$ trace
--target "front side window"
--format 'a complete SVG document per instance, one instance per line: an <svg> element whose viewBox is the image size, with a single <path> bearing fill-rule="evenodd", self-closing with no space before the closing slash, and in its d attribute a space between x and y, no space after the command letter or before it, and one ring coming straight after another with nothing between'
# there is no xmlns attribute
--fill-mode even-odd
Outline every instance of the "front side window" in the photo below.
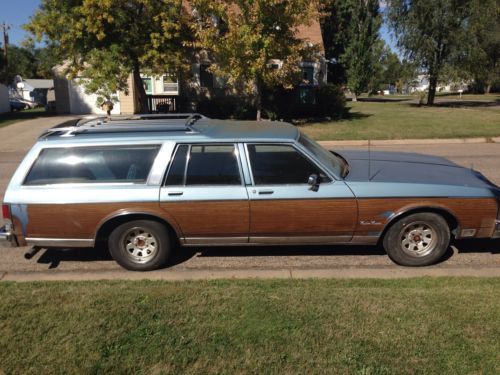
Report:
<svg viewBox="0 0 500 375"><path fill-rule="evenodd" d="M23 185L38 185L72 183L142 183L146 181L155 158L161 146L155 146L127 147L86 147L64 148L49 148L42 151L32 167L25 180Z"/></svg>
<svg viewBox="0 0 500 375"><path fill-rule="evenodd" d="M307 184L309 176L316 174L321 177L322 182L330 181L331 180L310 161L297 151L293 146L288 145L258 144L256 145L248 145L248 150L250 161L254 182L257 185L271 185L294 184Z"/></svg>
<svg viewBox="0 0 500 375"><path fill-rule="evenodd" d="M182 145L178 146L174 159L171 164L166 181L166 186L177 186L216 185L241 185L241 180L236 147L232 145Z"/></svg>

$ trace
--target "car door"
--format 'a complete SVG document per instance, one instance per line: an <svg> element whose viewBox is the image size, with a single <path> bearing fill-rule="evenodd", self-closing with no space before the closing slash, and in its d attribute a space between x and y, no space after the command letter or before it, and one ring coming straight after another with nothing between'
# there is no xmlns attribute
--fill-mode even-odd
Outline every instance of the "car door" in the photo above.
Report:
<svg viewBox="0 0 500 375"><path fill-rule="evenodd" d="M321 169L318 164L304 154L292 144L270 144L248 143L245 148L251 174L251 185L247 187L250 203L250 243L328 243L347 242L351 241L357 218L357 205L354 195L345 183L330 176ZM313 174L318 175L321 181L317 192L308 185L308 178Z"/></svg>
<svg viewBox="0 0 500 375"><path fill-rule="evenodd" d="M166 180L160 191L160 207L173 217L182 232L185 244L235 244L248 242L249 217L249 205L247 192L244 185L238 149L235 144L229 143L222 144L181 144L177 146L174 157L170 165Z"/></svg>

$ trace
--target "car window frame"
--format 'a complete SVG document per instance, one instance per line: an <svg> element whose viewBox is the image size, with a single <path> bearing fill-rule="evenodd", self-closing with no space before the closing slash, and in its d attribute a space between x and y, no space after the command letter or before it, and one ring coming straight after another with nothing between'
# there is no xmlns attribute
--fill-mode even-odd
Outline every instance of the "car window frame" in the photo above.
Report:
<svg viewBox="0 0 500 375"><path fill-rule="evenodd" d="M267 184L257 185L253 175L252 164L248 147L250 145L273 145L290 146L303 157L311 163L318 168L318 170L328 177L330 181L320 183L323 185L333 184L337 179L323 166L308 154L304 152L301 148L299 148L295 142L244 142L244 146L246 159L251 182L251 186L255 187L262 186L308 186L307 182L303 183L285 184Z"/></svg>
<svg viewBox="0 0 500 375"><path fill-rule="evenodd" d="M237 142L177 142L165 172L162 184L163 188L175 187L186 188L209 187L240 187L245 186L245 181L242 164L241 155ZM192 146L232 146L236 154L237 163L240 179L240 184L225 184L187 185L187 174ZM183 183L182 185L167 185L167 180L173 163L177 155L178 151L182 145L187 145L188 147L186 162L184 166Z"/></svg>
<svg viewBox="0 0 500 375"><path fill-rule="evenodd" d="M95 143L86 145L86 144L67 145L61 144L52 145L45 147L40 147L23 176L20 182L20 188L25 189L38 189L46 187L63 187L99 186L144 186L151 185L150 181L154 171L157 159L161 154L164 145L160 142L155 142L153 143L145 143L137 144L121 143L99 144ZM151 164L147 177L142 182L124 181L106 181L92 180L84 182L65 182L57 183L35 184L26 184L26 180L43 152L46 150L59 149L75 149L108 148L112 149L121 147L128 148L154 147L157 148L157 152Z"/></svg>

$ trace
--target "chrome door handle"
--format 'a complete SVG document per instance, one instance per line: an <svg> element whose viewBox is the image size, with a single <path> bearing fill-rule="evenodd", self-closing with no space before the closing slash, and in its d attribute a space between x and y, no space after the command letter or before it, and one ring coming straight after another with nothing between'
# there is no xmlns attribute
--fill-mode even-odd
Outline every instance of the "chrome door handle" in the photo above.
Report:
<svg viewBox="0 0 500 375"><path fill-rule="evenodd" d="M171 196L179 196L183 195L183 192L181 191L171 191L173 192L168 192L168 195Z"/></svg>
<svg viewBox="0 0 500 375"><path fill-rule="evenodd" d="M261 190L257 193L260 195L269 195L274 193L274 191L272 190Z"/></svg>

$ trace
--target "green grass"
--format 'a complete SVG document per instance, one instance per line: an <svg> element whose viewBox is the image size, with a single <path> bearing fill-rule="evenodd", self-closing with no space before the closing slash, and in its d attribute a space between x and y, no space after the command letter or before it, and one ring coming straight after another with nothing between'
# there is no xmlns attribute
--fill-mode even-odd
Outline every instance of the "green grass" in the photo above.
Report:
<svg viewBox="0 0 500 375"><path fill-rule="evenodd" d="M52 373L254 373L350 373L369 374L424 373L452 374L477 373L493 374L500 372L500 279L439 278L402 280L311 280L182 282L176 283L145 281L127 282L37 283L0 283L0 372L25 374Z"/></svg>
<svg viewBox="0 0 500 375"><path fill-rule="evenodd" d="M477 137L489 137L500 136L500 95L466 95L462 101L455 97L440 97L437 105L433 107L422 106L418 107L414 101L411 102L405 99L401 101L373 102L349 102L350 116L344 120L321 123L308 124L300 126L301 130L317 140L401 139L454 138ZM388 100L398 99L396 96L392 96Z"/></svg>
<svg viewBox="0 0 500 375"><path fill-rule="evenodd" d="M53 116L53 113L46 112L42 106L38 108L30 109L19 111L4 113L0 113L0 128L7 126L20 121L28 120L43 117Z"/></svg>

